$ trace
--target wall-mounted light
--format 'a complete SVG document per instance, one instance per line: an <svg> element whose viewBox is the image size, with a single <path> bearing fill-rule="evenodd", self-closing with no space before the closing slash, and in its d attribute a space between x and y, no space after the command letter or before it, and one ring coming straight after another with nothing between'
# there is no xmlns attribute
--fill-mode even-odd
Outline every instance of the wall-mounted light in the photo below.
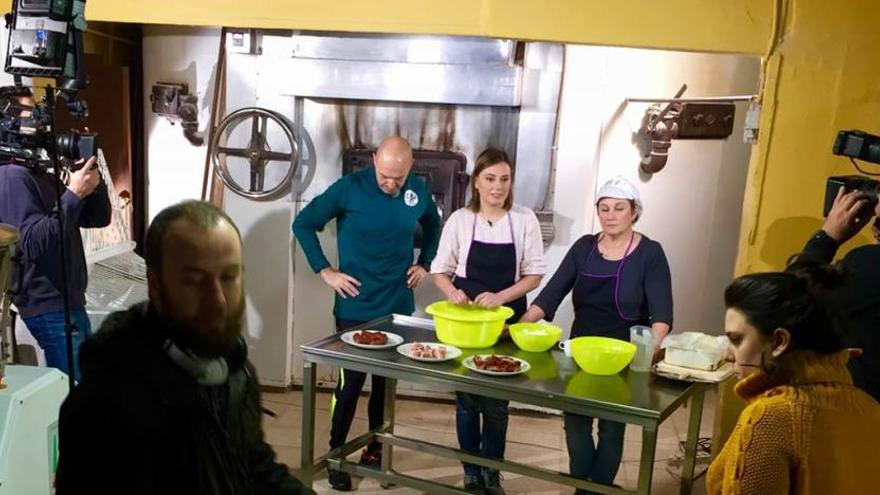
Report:
<svg viewBox="0 0 880 495"><path fill-rule="evenodd" d="M189 94L188 85L184 84L159 82L153 86L150 97L152 104L152 112L165 117L173 124L180 121L183 130L183 134L190 143L196 146L201 146L204 142L204 136L198 132L198 96Z"/></svg>
<svg viewBox="0 0 880 495"><path fill-rule="evenodd" d="M651 138L651 149L641 160L640 167L643 172L650 174L658 172L664 168L668 159L668 154L673 139L726 139L732 132L735 119L735 101L748 101L754 99L755 95L715 97L680 98L687 88L685 83L672 99L627 98L625 102L641 102L654 103L647 109L642 131Z"/></svg>

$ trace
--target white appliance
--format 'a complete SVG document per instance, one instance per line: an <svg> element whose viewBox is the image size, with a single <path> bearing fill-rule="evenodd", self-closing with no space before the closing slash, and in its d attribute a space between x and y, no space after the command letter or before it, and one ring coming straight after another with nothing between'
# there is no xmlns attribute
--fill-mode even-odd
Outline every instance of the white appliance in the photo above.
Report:
<svg viewBox="0 0 880 495"><path fill-rule="evenodd" d="M59 409L68 392L68 377L56 369L11 365L6 367L5 388L0 391L0 495L46 495L55 493L53 486L58 457L58 425Z"/></svg>

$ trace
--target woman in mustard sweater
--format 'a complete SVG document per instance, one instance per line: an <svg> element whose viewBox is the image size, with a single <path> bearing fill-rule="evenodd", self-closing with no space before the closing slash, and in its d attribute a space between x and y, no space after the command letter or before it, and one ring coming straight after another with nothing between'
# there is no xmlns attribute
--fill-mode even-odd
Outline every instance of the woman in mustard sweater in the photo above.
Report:
<svg viewBox="0 0 880 495"><path fill-rule="evenodd" d="M825 298L823 291L838 283L843 275L826 266L800 262L781 273L762 273L738 277L725 291L725 329L731 343L731 359L739 379L734 390L748 402L730 438L709 469L707 484L709 494L765 495L782 494L854 494L875 493L880 485L880 471L876 463L876 452L880 445L880 406L870 396L853 386L846 364L850 357L841 337L842 323L834 308Z"/></svg>

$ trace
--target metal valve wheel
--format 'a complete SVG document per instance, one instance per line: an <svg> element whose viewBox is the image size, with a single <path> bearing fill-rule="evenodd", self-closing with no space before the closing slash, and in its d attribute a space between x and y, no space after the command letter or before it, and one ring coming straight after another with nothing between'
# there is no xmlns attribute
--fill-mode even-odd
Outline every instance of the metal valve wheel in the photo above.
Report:
<svg viewBox="0 0 880 495"><path fill-rule="evenodd" d="M268 200L273 199L288 189L299 164L299 150L292 126L284 116L274 111L256 107L248 107L237 110L225 117L216 130L209 149L214 170L221 180L230 190L239 195L254 200ZM228 160L231 156L248 160L250 167L250 180L247 188L236 182L230 172ZM290 147L290 152L273 151L270 147L267 138L267 127L270 120L274 122L283 130ZM268 190L263 190L267 166L273 162L285 163L288 167L283 179L278 185ZM226 144L233 129L251 120L251 132L247 148L233 148Z"/></svg>

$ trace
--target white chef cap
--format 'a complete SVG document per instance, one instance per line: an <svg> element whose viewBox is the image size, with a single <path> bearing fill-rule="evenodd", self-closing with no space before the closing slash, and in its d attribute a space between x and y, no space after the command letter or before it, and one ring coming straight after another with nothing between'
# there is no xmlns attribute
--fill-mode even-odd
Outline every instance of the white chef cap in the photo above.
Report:
<svg viewBox="0 0 880 495"><path fill-rule="evenodd" d="M636 211L636 218L640 217L643 211L643 205L641 201L638 189L630 181L619 175L604 183L600 188L597 194L597 202L604 198L609 198L630 200L634 202Z"/></svg>

